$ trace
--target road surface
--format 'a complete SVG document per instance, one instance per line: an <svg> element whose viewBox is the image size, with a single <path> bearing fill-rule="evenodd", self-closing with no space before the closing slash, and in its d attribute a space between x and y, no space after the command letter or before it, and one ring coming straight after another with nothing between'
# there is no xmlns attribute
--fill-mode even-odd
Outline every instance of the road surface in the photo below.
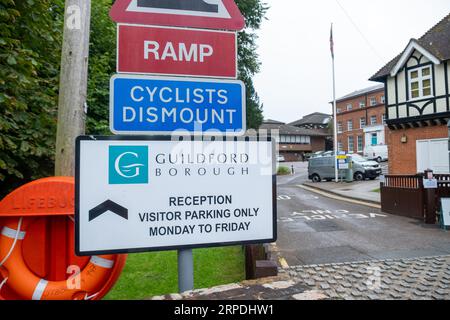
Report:
<svg viewBox="0 0 450 320"><path fill-rule="evenodd" d="M386 214L377 209L370 207L333 199L302 189L299 185L307 179L306 166L300 163L295 165L296 175L278 177L278 197L277 201L278 209L278 239L275 249L280 258L284 258L288 265L302 265L358 261L407 258L442 255L450 254L450 233L433 226L426 225L416 220Z"/></svg>

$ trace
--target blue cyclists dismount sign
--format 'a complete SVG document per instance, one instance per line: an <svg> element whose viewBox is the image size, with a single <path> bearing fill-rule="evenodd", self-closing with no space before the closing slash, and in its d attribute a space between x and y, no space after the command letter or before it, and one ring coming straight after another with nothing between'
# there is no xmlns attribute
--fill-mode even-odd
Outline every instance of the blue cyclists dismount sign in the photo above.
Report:
<svg viewBox="0 0 450 320"><path fill-rule="evenodd" d="M234 80L224 80L189 78L173 78L130 75L116 75L111 78L110 89L110 121L111 131L116 134L160 135L173 133L180 134L243 135L246 130L246 110L245 87L243 82Z"/></svg>

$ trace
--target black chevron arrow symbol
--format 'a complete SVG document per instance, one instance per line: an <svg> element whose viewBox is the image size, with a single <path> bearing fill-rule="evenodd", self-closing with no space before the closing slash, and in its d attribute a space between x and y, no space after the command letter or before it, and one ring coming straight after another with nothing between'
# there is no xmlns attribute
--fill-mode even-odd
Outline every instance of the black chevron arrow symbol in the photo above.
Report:
<svg viewBox="0 0 450 320"><path fill-rule="evenodd" d="M211 4L207 3L202 0L192 0L188 1L184 0L138 0L138 7L155 8L163 9L184 10L202 12L218 13L218 5Z"/></svg>
<svg viewBox="0 0 450 320"><path fill-rule="evenodd" d="M110 200L107 200L89 211L89 221L91 221L95 219L104 213L108 211L110 211L114 213L127 220L128 220L128 209L125 208Z"/></svg>

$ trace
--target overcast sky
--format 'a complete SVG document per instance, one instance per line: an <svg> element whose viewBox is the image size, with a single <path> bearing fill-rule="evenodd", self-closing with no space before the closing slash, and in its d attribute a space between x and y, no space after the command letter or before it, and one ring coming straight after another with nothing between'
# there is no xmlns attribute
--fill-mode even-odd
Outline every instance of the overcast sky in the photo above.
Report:
<svg viewBox="0 0 450 320"><path fill-rule="evenodd" d="M322 0L312 1L290 0L262 0L270 6L266 20L258 32L258 52L262 64L261 71L255 78L255 85L264 107L264 119L273 119L287 122L291 122L313 112L331 113L332 87L331 58L329 46L330 24L334 22L334 40L335 46L337 98L359 89L376 84L367 80L372 75L404 49L410 38L418 38L450 12L450 0Z"/></svg>

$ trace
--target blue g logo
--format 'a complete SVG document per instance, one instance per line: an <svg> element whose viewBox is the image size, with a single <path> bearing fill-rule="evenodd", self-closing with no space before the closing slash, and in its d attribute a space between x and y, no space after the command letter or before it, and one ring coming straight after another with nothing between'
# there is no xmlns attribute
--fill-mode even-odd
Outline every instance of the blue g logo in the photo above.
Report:
<svg viewBox="0 0 450 320"><path fill-rule="evenodd" d="M109 146L109 184L144 184L148 183L148 146Z"/></svg>

